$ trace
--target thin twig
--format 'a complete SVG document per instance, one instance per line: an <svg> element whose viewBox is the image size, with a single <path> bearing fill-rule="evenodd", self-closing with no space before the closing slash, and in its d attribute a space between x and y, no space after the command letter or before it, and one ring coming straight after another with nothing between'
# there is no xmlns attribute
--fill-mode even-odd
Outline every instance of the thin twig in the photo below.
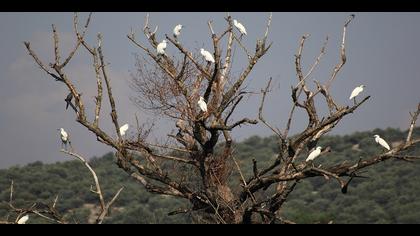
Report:
<svg viewBox="0 0 420 236"><path fill-rule="evenodd" d="M270 76L270 78L265 89L263 90L261 90L262 96L261 102L259 108L259 120L260 120L270 129L280 138L282 138L283 137L281 133L276 129L271 126L271 125L267 123L262 114L263 113L263 109L266 95L268 91L271 84L272 79Z"/></svg>
<svg viewBox="0 0 420 236"><path fill-rule="evenodd" d="M94 191L99 197L101 208L103 210L104 210L106 206L105 203L101 188L99 182L99 180L96 173L92 168L85 158L84 158L80 155L76 153L72 152L63 149L59 151L74 157L81 161L89 170L94 180L96 186L96 190Z"/></svg>
<svg viewBox="0 0 420 236"><path fill-rule="evenodd" d="M411 117L411 122L409 128L408 134L406 139L406 143L408 143L410 142L412 138L412 134L418 117L420 113L420 102L417 107L417 109L414 113L413 115L412 113L412 116L410 112Z"/></svg>
<svg viewBox="0 0 420 236"><path fill-rule="evenodd" d="M341 69L345 63L346 61L345 46L346 32L348 24L354 19L355 15L353 13L344 25L343 30L341 47L340 56L340 61L339 63L334 69L330 79L329 80L326 85L327 90L329 90L330 87L336 76Z"/></svg>

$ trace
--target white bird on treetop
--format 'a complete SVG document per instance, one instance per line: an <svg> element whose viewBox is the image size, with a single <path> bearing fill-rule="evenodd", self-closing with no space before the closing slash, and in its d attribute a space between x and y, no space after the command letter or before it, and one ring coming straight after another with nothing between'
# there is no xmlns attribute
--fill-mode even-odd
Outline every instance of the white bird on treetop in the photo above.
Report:
<svg viewBox="0 0 420 236"><path fill-rule="evenodd" d="M26 224L27 220L28 222L29 216L30 215L26 215L22 217L18 220L17 224Z"/></svg>
<svg viewBox="0 0 420 236"><path fill-rule="evenodd" d="M67 132L62 128L58 129L60 130L60 136L62 143L62 148L64 143L65 148L67 148L67 143L70 143L69 136Z"/></svg>
<svg viewBox="0 0 420 236"><path fill-rule="evenodd" d="M352 92L349 98L349 100L351 100L360 94L363 90L365 86L366 85L361 85L357 87L352 91Z"/></svg>
<svg viewBox="0 0 420 236"><path fill-rule="evenodd" d="M162 42L158 44L156 50L157 48L157 54L159 55L163 54L161 55L165 54L165 50L167 46L167 42L168 41L164 40Z"/></svg>
<svg viewBox="0 0 420 236"><path fill-rule="evenodd" d="M390 147L387 142L378 135L374 135L375 141L375 142L379 144L388 150L390 150Z"/></svg>
<svg viewBox="0 0 420 236"><path fill-rule="evenodd" d="M242 35L247 35L247 33L245 27L239 22L235 19L234 20L234 26L239 30Z"/></svg>
<svg viewBox="0 0 420 236"><path fill-rule="evenodd" d="M129 127L129 124L124 124L124 125L120 127L119 131L120 131L121 136L124 136Z"/></svg>
<svg viewBox="0 0 420 236"><path fill-rule="evenodd" d="M175 26L173 30L173 33L174 37L178 37L179 36L181 32L180 32L183 27L183 25L179 24Z"/></svg>
<svg viewBox="0 0 420 236"><path fill-rule="evenodd" d="M206 102L205 102L203 97L200 96L200 98L198 102L198 104L200 108L203 112L207 112L207 106Z"/></svg>
<svg viewBox="0 0 420 236"><path fill-rule="evenodd" d="M312 161L316 158L321 154L321 151L322 147L318 146L315 150L310 153L306 160L306 162Z"/></svg>
<svg viewBox="0 0 420 236"><path fill-rule="evenodd" d="M205 60L209 62L215 63L215 61L211 53L207 51L202 48L201 47L200 53L201 51L202 56L204 56Z"/></svg>

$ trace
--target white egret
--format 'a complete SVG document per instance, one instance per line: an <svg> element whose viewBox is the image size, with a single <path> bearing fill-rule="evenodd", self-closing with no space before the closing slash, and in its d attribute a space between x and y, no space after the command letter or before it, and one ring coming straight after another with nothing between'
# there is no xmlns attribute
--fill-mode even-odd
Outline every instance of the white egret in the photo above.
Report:
<svg viewBox="0 0 420 236"><path fill-rule="evenodd" d="M310 153L306 160L306 162L312 161L316 158L321 154L321 151L322 147L318 146L315 150Z"/></svg>
<svg viewBox="0 0 420 236"><path fill-rule="evenodd" d="M202 56L204 56L205 60L208 62L216 63L215 62L215 61L211 53L207 51L202 48L201 49L200 51Z"/></svg>
<svg viewBox="0 0 420 236"><path fill-rule="evenodd" d="M26 215L22 217L17 221L17 224L26 224L27 220L28 222L29 216L30 215Z"/></svg>
<svg viewBox="0 0 420 236"><path fill-rule="evenodd" d="M129 124L124 124L124 125L120 127L119 131L120 131L121 136L124 136L125 135L127 130L128 130L129 126Z"/></svg>
<svg viewBox="0 0 420 236"><path fill-rule="evenodd" d="M234 20L234 26L240 31L241 35L247 35L247 33L245 27L239 22L235 19Z"/></svg>
<svg viewBox="0 0 420 236"><path fill-rule="evenodd" d="M165 54L165 50L167 46L167 42L168 41L164 40L162 42L158 44L156 50L157 48L157 53L158 55L162 55Z"/></svg>
<svg viewBox="0 0 420 236"><path fill-rule="evenodd" d="M65 148L67 148L67 143L70 143L69 138L69 136L67 132L62 128L58 129L60 130L60 136L62 143L61 147L62 145L62 149L64 144Z"/></svg>
<svg viewBox="0 0 420 236"><path fill-rule="evenodd" d="M200 96L200 98L198 102L198 104L200 108L203 112L207 112L207 106L206 102L205 102L203 97Z"/></svg>
<svg viewBox="0 0 420 236"><path fill-rule="evenodd" d="M365 86L366 85L361 85L357 87L352 91L352 92L349 98L349 100L351 100L360 94L363 90Z"/></svg>
<svg viewBox="0 0 420 236"><path fill-rule="evenodd" d="M175 26L173 30L173 34L175 38L179 36L181 32L181 30L183 27L183 25L179 24Z"/></svg>
<svg viewBox="0 0 420 236"><path fill-rule="evenodd" d="M374 135L375 141L375 142L379 144L388 150L390 150L390 147L387 142L378 135Z"/></svg>

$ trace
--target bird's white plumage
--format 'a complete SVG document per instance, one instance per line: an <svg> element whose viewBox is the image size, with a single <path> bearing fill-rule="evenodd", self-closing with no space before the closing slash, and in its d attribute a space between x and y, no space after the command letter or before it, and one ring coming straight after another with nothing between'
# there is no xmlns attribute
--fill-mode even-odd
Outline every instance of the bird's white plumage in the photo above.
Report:
<svg viewBox="0 0 420 236"><path fill-rule="evenodd" d="M26 224L27 220L28 222L29 216L30 215L26 215L22 217L18 220L17 224Z"/></svg>
<svg viewBox="0 0 420 236"><path fill-rule="evenodd" d="M247 35L247 33L245 27L239 22L235 19L234 22L234 26L239 30L241 34Z"/></svg>
<svg viewBox="0 0 420 236"><path fill-rule="evenodd" d="M207 51L202 48L201 49L200 51L202 56L204 56L205 60L209 62L215 63L215 61L212 54L211 53Z"/></svg>
<svg viewBox="0 0 420 236"><path fill-rule="evenodd" d="M61 139L63 142L67 142L68 140L68 133L62 128L60 128L60 133Z"/></svg>
<svg viewBox="0 0 420 236"><path fill-rule="evenodd" d="M390 147L388 143L378 135L374 135L375 141L375 142L379 144L388 150L390 150Z"/></svg>
<svg viewBox="0 0 420 236"><path fill-rule="evenodd" d="M316 158L321 154L321 149L322 149L319 145L315 150L310 153L306 160L306 162L311 161L312 161Z"/></svg>
<svg viewBox="0 0 420 236"><path fill-rule="evenodd" d="M203 97L200 96L200 98L198 102L198 104L200 108L203 112L207 112L207 106L206 102L205 102Z"/></svg>
<svg viewBox="0 0 420 236"><path fill-rule="evenodd" d="M165 54L165 50L167 46L167 44L166 40L163 40L162 42L158 44L156 50L157 50L157 54L159 55L163 54L161 55Z"/></svg>
<svg viewBox="0 0 420 236"><path fill-rule="evenodd" d="M173 33L175 37L178 37L180 35L182 27L184 27L180 24L179 24L175 26L173 30Z"/></svg>
<svg viewBox="0 0 420 236"><path fill-rule="evenodd" d="M120 127L120 132L121 136L124 136L125 135L127 130L128 130L129 126L129 124L124 124L124 125Z"/></svg>
<svg viewBox="0 0 420 236"><path fill-rule="evenodd" d="M356 97L357 96L362 92L364 87L366 86L362 85L359 85L361 86L356 87L352 92L349 98L350 100Z"/></svg>

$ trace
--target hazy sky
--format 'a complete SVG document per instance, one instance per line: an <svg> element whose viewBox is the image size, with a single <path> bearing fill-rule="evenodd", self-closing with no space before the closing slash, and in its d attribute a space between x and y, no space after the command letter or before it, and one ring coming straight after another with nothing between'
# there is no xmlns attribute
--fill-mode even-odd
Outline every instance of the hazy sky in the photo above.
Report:
<svg viewBox="0 0 420 236"><path fill-rule="evenodd" d="M98 142L92 134L75 121L75 117L71 110L65 110L64 98L67 93L63 84L54 81L36 66L24 47L22 41L30 41L33 48L44 61L51 62L53 56L51 24L55 23L60 34L64 57L74 43L71 13L0 13L0 168L36 161L53 162L68 158L59 152L60 144L57 128L63 127L70 132L75 150L88 157L103 154L111 150ZM413 109L420 100L420 26L420 13L365 13L356 13L356 18L349 27L346 47L347 63L332 86L332 94L342 104L352 104L347 100L352 89L361 84L367 85L363 95L372 95L371 99L353 114L345 118L333 133L342 134L377 128L395 127L405 129L409 118L408 112ZM350 13L274 13L269 38L273 45L269 52L256 66L247 83L248 90L259 91L266 83L269 77L273 77L274 89L267 99L265 113L267 120L283 129L290 107L290 86L295 83L294 56L298 47L299 38L305 33L311 34L304 51L303 64L305 72L317 55L327 34L329 39L325 57L311 79L326 81L339 58L339 49L343 24ZM146 13L94 13L88 33L88 41L92 43L97 32L103 33L103 48L106 59L110 64L110 74L119 113L120 123L129 122L134 128L135 114L143 121L149 119L129 101L129 97L135 93L129 88L130 72L135 70L133 53L141 51L130 43L126 37L132 27L140 37ZM159 25L158 39L162 40L165 33L171 33L174 25L180 23L186 26L182 31L181 42L193 51L202 47L211 49L207 21L212 19L216 31L220 32L225 28L224 13L176 13L151 13L151 23ZM76 80L76 85L83 90L83 97L89 102L88 109L92 107L95 85L90 59L83 53L79 53L68 66L67 73ZM247 27L248 36L244 38L244 44L252 51L255 47L255 40L263 34L268 13L231 13ZM250 97L239 108L237 118L245 117L256 118L260 97ZM233 135L239 141L252 134L267 135L271 134L263 125L244 126ZM160 120L159 128L153 135L157 137L173 128L173 124ZM306 126L307 117L300 112L293 128L294 133ZM237 75L244 66L245 56L238 51L234 71ZM101 122L105 130L112 130L109 121L109 110L106 106L102 113L106 118ZM170 44L167 51L172 54L178 53ZM80 13L80 18L85 20L87 13Z"/></svg>

